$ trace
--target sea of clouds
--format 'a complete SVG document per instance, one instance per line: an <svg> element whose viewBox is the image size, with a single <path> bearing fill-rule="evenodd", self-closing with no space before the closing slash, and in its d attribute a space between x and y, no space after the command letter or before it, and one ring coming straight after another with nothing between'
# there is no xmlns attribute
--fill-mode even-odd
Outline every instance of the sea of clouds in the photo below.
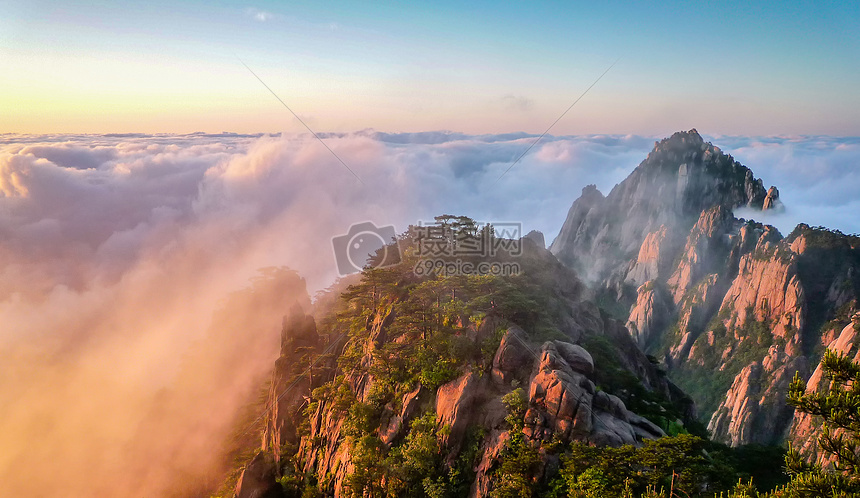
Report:
<svg viewBox="0 0 860 498"><path fill-rule="evenodd" d="M463 214L484 222L522 222L524 230L541 229L551 243L583 185L596 184L605 194L635 168L659 137L607 136L546 137L504 176L504 172L536 138L525 134L475 136L445 132L394 134L364 131L322 136L355 176L313 137L306 135L0 135L0 407L0 482L17 495L36 495L47 474L71 496L113 495L156 496L178 489L176 483L212 479L206 472L217 467L212 447L231 430L236 410L258 386L276 353L282 307L301 300L302 292L273 285L255 293L296 293L263 301L272 305L254 308L240 339L220 337L222 352L210 340L206 355L194 354L220 324L212 323L213 312L235 290L245 287L261 267L288 266L305 277L310 293L329 286L338 275L330 239L346 233L352 224L367 221L404 231L407 226L440 214ZM768 185L778 185L786 211L759 217L787 234L798 222L831 227L850 233L860 232L860 139L824 137L705 137L748 166ZM165 397L175 406L157 434L141 434L142 426ZM247 355L227 354L242 343L254 342ZM233 384L224 386L223 371L237 372ZM188 375L189 354L200 370ZM216 404L201 400L198 393L210 393Z"/></svg>

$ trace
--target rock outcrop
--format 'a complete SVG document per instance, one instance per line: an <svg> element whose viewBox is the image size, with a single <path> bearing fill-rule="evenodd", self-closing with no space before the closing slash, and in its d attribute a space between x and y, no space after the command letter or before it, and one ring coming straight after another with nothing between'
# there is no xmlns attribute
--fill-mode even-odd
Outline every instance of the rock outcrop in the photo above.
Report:
<svg viewBox="0 0 860 498"><path fill-rule="evenodd" d="M719 268L729 247L726 238L726 234L730 233L734 219L730 211L720 204L702 212L698 220L691 230L678 262L667 284L672 291L673 298L676 304L680 303L687 292L706 275Z"/></svg>
<svg viewBox="0 0 860 498"><path fill-rule="evenodd" d="M541 359L529 390L529 409L525 417L525 434L530 438L548 441L555 437L560 437L562 441L581 440L600 445L619 446L623 444L636 444L646 438L654 439L666 435L659 427L626 409L624 402L616 396L595 389L595 385L587 376L593 368L589 362L581 360L591 358L583 348L565 343L549 343L543 344ZM575 355L565 354L577 347Z"/></svg>
<svg viewBox="0 0 860 498"><path fill-rule="evenodd" d="M531 241L535 243L539 248L544 249L546 248L545 238L543 233L537 230L533 230L526 234L524 238Z"/></svg>
<svg viewBox="0 0 860 498"><path fill-rule="evenodd" d="M507 330L493 359L492 375L500 384L509 385L515 380L522 382L524 374L528 371L531 364L534 360L532 353L526 346L528 339L526 334L520 327L512 327Z"/></svg>
<svg viewBox="0 0 860 498"><path fill-rule="evenodd" d="M736 376L730 389L710 420L708 430L726 443L735 446L750 444L780 445L786 436L786 431L791 422L794 410L785 403L786 391L796 371L805 376L808 372L806 357L789 357L775 345L769 349L768 356L763 360L754 362L748 365Z"/></svg>
<svg viewBox="0 0 860 498"><path fill-rule="evenodd" d="M764 198L762 209L768 209L783 210L784 207L779 199L779 191L775 186L771 186L768 190L765 199Z"/></svg>
<svg viewBox="0 0 860 498"><path fill-rule="evenodd" d="M783 259L779 257L767 257L767 248L758 247L756 251L741 258L738 275L727 292L723 300L722 309L731 309L737 323L745 323L751 320L768 323L771 334L786 340L787 351L793 356L800 354L799 345L800 337L795 331L803 329L806 311L805 307L806 299L798 277L796 263L791 255Z"/></svg>
<svg viewBox="0 0 860 498"><path fill-rule="evenodd" d="M631 309L627 324L630 334L637 342L640 347L644 350L651 340L666 327L671 316L672 311L664 295L656 281L651 280L640 286L637 292L637 300Z"/></svg>
<svg viewBox="0 0 860 498"><path fill-rule="evenodd" d="M401 399L399 412L392 406L386 406L387 420L380 425L379 436L383 444L390 447L405 434L408 428L408 422L414 418L419 412L422 407L430 397L430 393L419 383L413 390L405 394Z"/></svg>
<svg viewBox="0 0 860 498"><path fill-rule="evenodd" d="M477 400L484 392L482 382L474 373L470 372L461 377L439 387L436 396L435 410L438 427L447 427L448 431L442 438L442 445L458 450L457 445L463 441L466 430L476 409Z"/></svg>
<svg viewBox="0 0 860 498"><path fill-rule="evenodd" d="M315 376L312 360L319 351L320 341L314 318L304 312L300 306L295 305L284 320L281 335L281 349L279 358L276 360L267 402L271 409L268 415L266 428L264 434L265 446L278 448L285 444L298 444L296 425L306 402L306 395L321 382L321 376Z"/></svg>
<svg viewBox="0 0 860 498"><path fill-rule="evenodd" d="M665 225L661 225L657 231L649 233L643 241L634 264L627 273L625 279L625 283L639 286L649 281L660 278L667 268L671 252L670 248L666 247L671 242L667 240L668 234L668 230Z"/></svg>

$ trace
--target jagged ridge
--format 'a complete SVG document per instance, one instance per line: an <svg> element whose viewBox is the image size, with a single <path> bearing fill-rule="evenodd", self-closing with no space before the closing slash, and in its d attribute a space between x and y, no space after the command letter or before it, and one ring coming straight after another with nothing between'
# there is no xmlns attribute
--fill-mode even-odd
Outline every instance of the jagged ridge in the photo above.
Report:
<svg viewBox="0 0 860 498"><path fill-rule="evenodd" d="M671 376L694 397L709 417L711 436L734 445L783 442L794 414L784 403L785 388L796 371L806 378L834 332L856 308L860 292L858 238L802 224L786 239L773 227L733 217L732 209L742 206L764 209L782 209L776 186L766 191L753 173L690 130L661 141L635 171L605 198L591 185L575 203L552 249L564 263L586 270L604 303L621 302L614 308L620 317L626 316L628 330L643 349L663 357Z"/></svg>

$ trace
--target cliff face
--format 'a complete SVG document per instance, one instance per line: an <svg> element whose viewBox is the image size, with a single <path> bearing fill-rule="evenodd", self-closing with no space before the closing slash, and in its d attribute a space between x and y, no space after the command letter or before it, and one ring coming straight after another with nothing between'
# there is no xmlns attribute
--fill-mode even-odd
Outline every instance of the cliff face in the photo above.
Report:
<svg viewBox="0 0 860 498"><path fill-rule="evenodd" d="M714 436L728 443L739 445L753 442L774 444L783 442L792 423L793 411L784 402L786 390L795 372L808 379L811 365L817 364L823 349L833 338L833 330L843 328L856 308L860 287L855 277L858 263L857 241L837 233L800 226L786 239L781 240L764 229L754 251L741 257L737 274L723 300L715 324L707 334L725 329L731 336L717 345L724 348L718 368L736 374L731 387L710 420L709 429ZM701 344L700 352L706 350L700 339L694 347Z"/></svg>
<svg viewBox="0 0 860 498"><path fill-rule="evenodd" d="M574 204L562 229L550 248L560 260L586 274L603 303L621 302L607 308L626 320L628 331L646 351L664 360L670 376L696 400L714 438L733 445L783 442L791 425L793 413L784 403L784 393L795 371L808 378L822 351L856 308L860 289L860 244L858 238L802 224L786 239L773 227L733 217L732 209L743 206L761 209L784 209L775 186L766 191L751 171L703 140L694 130L661 141L635 171L605 197L590 186Z"/></svg>
<svg viewBox="0 0 860 498"><path fill-rule="evenodd" d="M320 384L319 374L315 379L314 358L319 351L320 341L314 318L304 312L300 306L295 305L284 320L281 335L281 344L280 357L276 360L266 405L271 407L271 414L267 419L267 423L263 437L267 445L278 447L288 444L298 444L297 423L301 418L301 411L305 405L305 395Z"/></svg>
<svg viewBox="0 0 860 498"><path fill-rule="evenodd" d="M820 418L807 414L801 414L795 417L791 426L788 440L805 456L818 460L821 455L817 439L822 422ZM837 338L828 344L828 348L855 361L860 361L860 313L853 315L851 322L843 328ZM809 380L807 386L807 392L823 392L828 390L830 385L829 381L823 374L823 369L819 363Z"/></svg>

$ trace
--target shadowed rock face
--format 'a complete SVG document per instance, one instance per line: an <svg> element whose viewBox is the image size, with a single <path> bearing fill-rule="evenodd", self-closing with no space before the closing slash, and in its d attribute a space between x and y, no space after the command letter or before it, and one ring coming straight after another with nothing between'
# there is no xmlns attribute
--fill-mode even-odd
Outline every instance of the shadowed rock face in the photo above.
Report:
<svg viewBox="0 0 860 498"><path fill-rule="evenodd" d="M680 303L684 296L688 292L705 276L716 270L720 270L719 260L714 255L725 251L724 236L730 232L734 219L730 211L722 206L717 205L702 212L698 220L689 233L679 261L667 283L672 292L672 296L675 303Z"/></svg>
<svg viewBox="0 0 860 498"><path fill-rule="evenodd" d="M533 230L526 234L525 239L530 240L536 244L539 248L544 249L546 246L544 235L541 231Z"/></svg>
<svg viewBox="0 0 860 498"><path fill-rule="evenodd" d="M773 227L735 218L731 211L740 205L761 209L783 209L776 186L766 190L750 171L690 130L661 141L629 177L615 187L606 197L590 185L574 203L551 251L566 264L582 272L605 302L617 301L616 316L626 316L627 330L642 348L666 362L670 377L691 394L707 416L712 437L733 445L783 442L792 422L793 411L784 404L784 392L795 372L808 377L811 365L817 365L822 347L833 340L857 305L860 287L860 239L802 224L786 239Z"/></svg>
<svg viewBox="0 0 860 498"><path fill-rule="evenodd" d="M649 343L653 342L654 336L662 332L669 320L672 312L672 308L661 290L654 281L649 281L638 288L636 302L631 309L627 324L631 336L636 340L638 345L644 349Z"/></svg>
<svg viewBox="0 0 860 498"><path fill-rule="evenodd" d="M808 372L808 364L805 356L791 358L775 345L769 349L768 354L763 360L753 362L744 368L735 378L725 399L709 421L708 430L713 434L720 435L722 440L728 444L735 446L753 443L762 444L780 444L786 436L786 430L791 422L794 410L785 403L786 393L795 372Z"/></svg>
<svg viewBox="0 0 860 498"><path fill-rule="evenodd" d="M528 340L526 333L518 327L511 327L506 332L494 357L492 374L495 380L501 384L509 384L516 379L521 382L525 379L523 374L527 372L534 359L531 351L524 347Z"/></svg>
<svg viewBox="0 0 860 498"><path fill-rule="evenodd" d="M317 353L320 341L314 318L304 312L300 306L295 305L284 320L281 335L281 356L276 360L272 383L269 390L267 405L271 407L271 413L263 438L272 445L278 447L285 444L298 444L298 439L296 431L298 421L305 403L305 396L320 383L321 378L314 378L314 370L311 364L311 358Z"/></svg>
<svg viewBox="0 0 860 498"><path fill-rule="evenodd" d="M277 481L276 467L274 463L266 454L261 452L257 454L244 470L237 484L236 493L236 498L283 498L285 495L282 486Z"/></svg>

